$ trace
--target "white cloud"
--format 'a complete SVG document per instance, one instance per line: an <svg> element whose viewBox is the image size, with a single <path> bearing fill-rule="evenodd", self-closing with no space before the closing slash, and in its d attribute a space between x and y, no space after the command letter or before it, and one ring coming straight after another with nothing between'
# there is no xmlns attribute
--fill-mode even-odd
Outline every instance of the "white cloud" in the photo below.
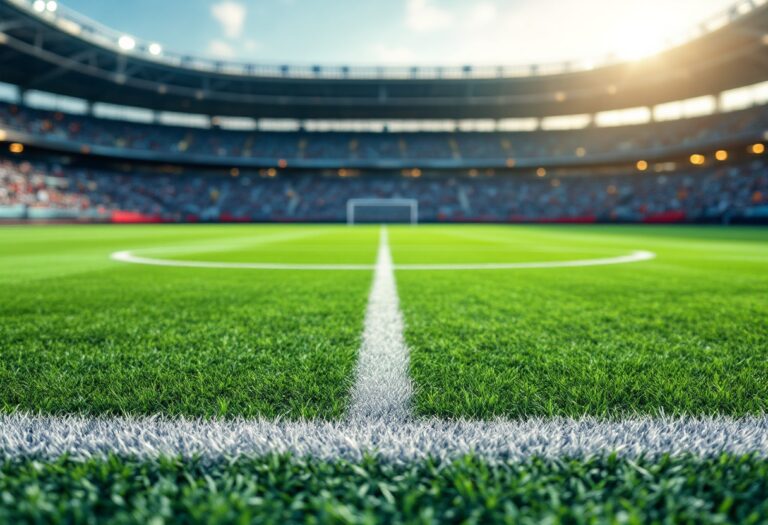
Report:
<svg viewBox="0 0 768 525"><path fill-rule="evenodd" d="M402 65L413 62L415 58L415 54L412 50L402 46L389 46L382 44L378 44L374 47L374 51L377 62L383 63L398 64Z"/></svg>
<svg viewBox="0 0 768 525"><path fill-rule="evenodd" d="M473 6L469 15L469 23L474 26L485 26L494 22L497 16L497 9L495 4L491 2L479 2Z"/></svg>
<svg viewBox="0 0 768 525"><path fill-rule="evenodd" d="M454 23L454 16L452 12L437 5L431 0L406 0L406 26L413 31L422 32L426 32L448 28Z"/></svg>
<svg viewBox="0 0 768 525"><path fill-rule="evenodd" d="M247 11L243 4L230 0L225 0L211 6L211 14L221 25L226 36L230 38L239 38L242 34Z"/></svg>
<svg viewBox="0 0 768 525"><path fill-rule="evenodd" d="M262 49L262 45L259 41L251 39L246 39L243 43L243 50L250 52L254 52Z"/></svg>
<svg viewBox="0 0 768 525"><path fill-rule="evenodd" d="M235 50L232 45L222 40L215 39L210 41L207 48L208 54L217 58L228 59L234 58L236 54Z"/></svg>

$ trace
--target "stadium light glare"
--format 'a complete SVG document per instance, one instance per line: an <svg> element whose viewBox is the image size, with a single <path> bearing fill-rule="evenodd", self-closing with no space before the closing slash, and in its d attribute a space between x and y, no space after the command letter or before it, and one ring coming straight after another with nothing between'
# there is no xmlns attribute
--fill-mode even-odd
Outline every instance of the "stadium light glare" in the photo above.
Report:
<svg viewBox="0 0 768 525"><path fill-rule="evenodd" d="M46 2L46 10L50 12L56 12L58 8L58 5L56 1L51 1Z"/></svg>
<svg viewBox="0 0 768 525"><path fill-rule="evenodd" d="M9 151L14 154L19 154L23 152L24 150L24 145L20 143L16 142L17 143L11 143L9 146Z"/></svg>
<svg viewBox="0 0 768 525"><path fill-rule="evenodd" d="M716 151L715 156L716 160L721 161L721 162L727 160L729 155L727 151L725 150L720 150Z"/></svg>
<svg viewBox="0 0 768 525"><path fill-rule="evenodd" d="M44 12L46 8L46 4L45 0L36 0L33 4L33 8L36 12L40 13Z"/></svg>
<svg viewBox="0 0 768 525"><path fill-rule="evenodd" d="M0 141L4 141L7 137L7 133L4 129L0 129Z"/></svg>
<svg viewBox="0 0 768 525"><path fill-rule="evenodd" d="M689 159L691 164L693 165L700 166L704 164L706 159L705 159L704 155L698 154L692 154Z"/></svg>
<svg viewBox="0 0 768 525"><path fill-rule="evenodd" d="M122 35L118 40L118 44L121 49L128 51L135 49L136 44L135 40L131 37L126 35Z"/></svg>
<svg viewBox="0 0 768 525"><path fill-rule="evenodd" d="M759 155L764 153L765 151L765 145L761 143L757 143L753 145L752 145L750 149L753 154Z"/></svg>
<svg viewBox="0 0 768 525"><path fill-rule="evenodd" d="M151 43L148 48L149 53L155 56L161 55L162 51L162 47L160 44L156 43Z"/></svg>
<svg viewBox="0 0 768 525"><path fill-rule="evenodd" d="M638 160L636 164L636 167L638 171L645 171L648 169L648 165L647 161L643 160Z"/></svg>

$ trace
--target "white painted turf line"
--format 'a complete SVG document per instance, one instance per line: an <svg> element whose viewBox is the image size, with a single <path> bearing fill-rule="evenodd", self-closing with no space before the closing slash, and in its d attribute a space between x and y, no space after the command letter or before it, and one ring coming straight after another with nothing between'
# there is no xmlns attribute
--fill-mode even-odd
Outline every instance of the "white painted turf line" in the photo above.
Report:
<svg viewBox="0 0 768 525"><path fill-rule="evenodd" d="M34 457L52 459L66 454L75 458L101 457L110 454L149 459L165 456L200 457L213 460L226 458L263 456L272 453L288 453L325 460L345 459L355 461L368 454L396 463L415 462L429 457L445 460L471 453L486 460L518 460L536 456L553 458L590 456L614 452L624 457L694 454L700 456L716 456L723 453L768 455L768 417L730 418L636 418L613 422L599 421L589 418L579 420L556 418L519 421L443 421L437 420L394 422L385 419L347 422L238 420L220 421L144 417L92 418L77 416L37 416L13 414L0 416L0 458Z"/></svg>
<svg viewBox="0 0 768 525"><path fill-rule="evenodd" d="M382 226L373 283L368 302L361 347L359 352L355 383L351 395L351 404L348 417L352 421L361 421L373 419L382 419L394 422L409 419L412 387L409 377L409 354L404 338L404 322L399 307L399 301L386 228Z"/></svg>
<svg viewBox="0 0 768 525"><path fill-rule="evenodd" d="M159 259L135 255L132 250L113 252L110 257L114 261L126 263L156 266L190 268L277 270L310 271L368 271L375 270L376 266L365 264L314 264L227 262L203 261L192 261L168 259ZM401 264L393 267L399 271L406 271L499 270L564 268L599 266L634 263L653 260L656 256L654 252L638 250L626 255L608 258L589 259L564 261L525 262L507 263L470 263L448 264Z"/></svg>

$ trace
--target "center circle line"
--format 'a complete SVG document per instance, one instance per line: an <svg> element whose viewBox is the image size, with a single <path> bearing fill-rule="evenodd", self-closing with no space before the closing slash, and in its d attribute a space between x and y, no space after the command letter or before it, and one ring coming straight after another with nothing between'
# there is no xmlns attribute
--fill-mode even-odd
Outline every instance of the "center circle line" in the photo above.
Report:
<svg viewBox="0 0 768 525"><path fill-rule="evenodd" d="M564 268L599 266L635 263L654 259L657 255L651 251L639 250L626 255L613 257L562 261L494 263L417 264L395 264L394 269L400 271L469 271L529 269ZM136 255L130 250L113 252L110 257L114 261L125 263L169 267L193 268L229 269L278 270L309 271L374 271L375 264L332 264L272 263L193 261L149 258Z"/></svg>

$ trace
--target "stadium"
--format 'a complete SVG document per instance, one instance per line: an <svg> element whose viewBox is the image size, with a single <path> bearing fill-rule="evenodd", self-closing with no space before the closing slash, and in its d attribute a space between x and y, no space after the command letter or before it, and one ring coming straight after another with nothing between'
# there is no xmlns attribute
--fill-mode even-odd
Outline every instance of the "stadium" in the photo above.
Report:
<svg viewBox="0 0 768 525"><path fill-rule="evenodd" d="M114 29L54 0L0 0L0 495L0 523L765 523L768 514L768 2L740 0L662 47L636 47L623 56L528 65L346 66L279 64L172 52L161 43ZM416 1L433 20L444 20L432 2Z"/></svg>

